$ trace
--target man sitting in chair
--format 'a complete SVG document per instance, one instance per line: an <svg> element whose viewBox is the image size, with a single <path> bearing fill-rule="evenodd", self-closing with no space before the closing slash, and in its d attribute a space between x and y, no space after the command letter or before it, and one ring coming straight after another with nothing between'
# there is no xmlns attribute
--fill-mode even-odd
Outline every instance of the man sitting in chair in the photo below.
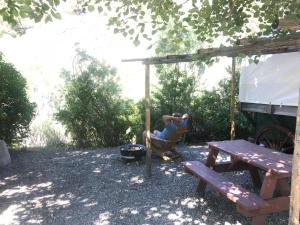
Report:
<svg viewBox="0 0 300 225"><path fill-rule="evenodd" d="M164 123L165 127L162 131L154 130L153 135L160 139L168 140L173 133L175 132L178 127L185 126L187 125L189 115L187 113L180 116L181 115L177 113L173 113L172 116L168 115L163 115L162 119Z"/></svg>
<svg viewBox="0 0 300 225"><path fill-rule="evenodd" d="M186 129L188 121L189 115L187 114L183 114L182 116L179 114L173 113L172 116L168 115L164 115L162 118L165 126L163 130L162 131L154 130L154 131L151 135L151 139L152 147L158 156L159 156L165 160L167 160L172 159L164 154L168 151L169 151L173 153L174 157L171 158L175 158L180 157L180 155L173 146L181 135L186 132L187 129ZM144 144L145 142L145 131L144 133Z"/></svg>

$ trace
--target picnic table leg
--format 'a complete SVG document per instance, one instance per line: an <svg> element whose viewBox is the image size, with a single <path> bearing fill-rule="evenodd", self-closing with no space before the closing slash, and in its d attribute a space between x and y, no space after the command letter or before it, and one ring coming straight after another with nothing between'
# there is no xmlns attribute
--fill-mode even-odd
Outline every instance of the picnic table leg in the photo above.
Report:
<svg viewBox="0 0 300 225"><path fill-rule="evenodd" d="M266 215L256 215L258 216L253 217L251 224L252 225L264 225L265 223Z"/></svg>
<svg viewBox="0 0 300 225"><path fill-rule="evenodd" d="M250 165L249 166L249 170L252 180L253 183L255 187L259 189L259 187L260 189L262 185L262 181L261 181L258 169Z"/></svg>
<svg viewBox="0 0 300 225"><path fill-rule="evenodd" d="M206 162L206 166L210 168L212 168L215 164L219 151L220 150L214 149L216 148L209 147L209 152L208 157ZM204 194L205 189L207 184L205 181L200 179L196 190L198 192Z"/></svg>
<svg viewBox="0 0 300 225"><path fill-rule="evenodd" d="M273 176L268 172L267 172L263 181L263 183L260 192L260 196L264 199L271 199L273 196L276 186L277 182L277 178ZM267 214L259 214L253 217L251 225L263 225L265 221Z"/></svg>
<svg viewBox="0 0 300 225"><path fill-rule="evenodd" d="M277 181L278 183L277 185L281 195L284 196L289 196L291 192L291 189L289 184L288 183L288 178L282 178L284 179L280 179Z"/></svg>

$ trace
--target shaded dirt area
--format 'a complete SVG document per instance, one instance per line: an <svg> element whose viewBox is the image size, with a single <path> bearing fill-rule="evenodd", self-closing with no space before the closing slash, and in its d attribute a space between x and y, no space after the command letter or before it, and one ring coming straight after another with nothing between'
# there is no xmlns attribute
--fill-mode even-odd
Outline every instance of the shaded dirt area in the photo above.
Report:
<svg viewBox="0 0 300 225"><path fill-rule="evenodd" d="M234 204L222 197L209 190L203 199L195 191L197 180L184 172L180 160L173 162L163 162L157 158L153 158L153 175L151 179L145 177L145 161L126 163L119 159L119 148L109 148L93 150L66 150L12 151L12 164L9 168L0 170L0 224L54 224L59 225L70 224L74 225L93 224L211 224L250 224L250 219L236 213ZM207 149L200 146L193 146L185 147L181 146L179 150L183 155L183 160L203 160L207 154ZM252 189L251 177L246 173L227 173L226 176L245 187ZM287 224L288 213L273 214L268 217L267 224ZM226 160L225 156L220 160Z"/></svg>

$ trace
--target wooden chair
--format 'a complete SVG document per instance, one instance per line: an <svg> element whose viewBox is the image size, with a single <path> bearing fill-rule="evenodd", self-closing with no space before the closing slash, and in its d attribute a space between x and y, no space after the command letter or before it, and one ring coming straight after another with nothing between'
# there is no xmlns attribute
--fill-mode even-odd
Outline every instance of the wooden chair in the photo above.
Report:
<svg viewBox="0 0 300 225"><path fill-rule="evenodd" d="M155 135L151 135L151 144L152 148L156 154L164 160L172 160L181 157L181 156L176 150L174 146L178 141L188 130L186 124L185 126L181 126L177 128L173 134L172 134L168 140L160 139L159 138L154 136ZM170 157L165 154L165 153L169 151L175 156Z"/></svg>

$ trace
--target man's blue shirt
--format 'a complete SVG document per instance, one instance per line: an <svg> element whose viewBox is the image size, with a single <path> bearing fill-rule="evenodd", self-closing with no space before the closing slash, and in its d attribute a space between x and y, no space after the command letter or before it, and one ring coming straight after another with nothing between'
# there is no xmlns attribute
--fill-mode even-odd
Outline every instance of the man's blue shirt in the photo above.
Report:
<svg viewBox="0 0 300 225"><path fill-rule="evenodd" d="M187 125L187 119L184 119L180 121L179 125L177 125L172 122L168 123L163 130L159 133L157 134L158 138L168 140L173 133L174 133L177 128L182 126Z"/></svg>

